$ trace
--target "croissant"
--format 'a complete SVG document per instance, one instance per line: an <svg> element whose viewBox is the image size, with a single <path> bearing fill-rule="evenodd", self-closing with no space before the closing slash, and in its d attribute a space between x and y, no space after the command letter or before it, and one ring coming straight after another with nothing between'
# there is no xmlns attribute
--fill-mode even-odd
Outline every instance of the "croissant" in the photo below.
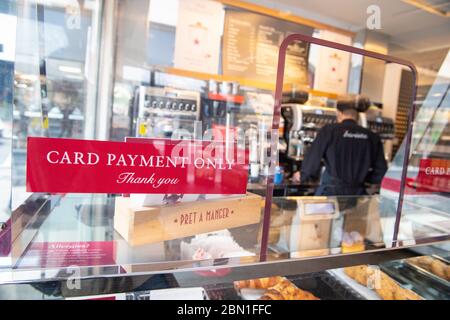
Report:
<svg viewBox="0 0 450 320"><path fill-rule="evenodd" d="M273 276L275 277L271 277L255 279L239 281L235 281L234 285L236 289L241 289L245 288L254 289L267 289L274 286L278 283L284 280L284 278L279 276Z"/></svg>
<svg viewBox="0 0 450 320"><path fill-rule="evenodd" d="M268 289L260 299L261 300L320 300L316 297L311 293L300 289L293 284L289 281L285 279L274 286Z"/></svg>

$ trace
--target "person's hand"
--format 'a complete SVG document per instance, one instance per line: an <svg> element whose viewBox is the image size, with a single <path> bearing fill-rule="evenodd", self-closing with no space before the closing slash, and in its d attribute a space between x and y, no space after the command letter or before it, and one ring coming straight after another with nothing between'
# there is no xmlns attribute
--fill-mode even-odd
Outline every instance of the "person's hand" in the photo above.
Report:
<svg viewBox="0 0 450 320"><path fill-rule="evenodd" d="M301 174L300 171L296 171L293 175L292 178L292 182L300 182L301 178Z"/></svg>

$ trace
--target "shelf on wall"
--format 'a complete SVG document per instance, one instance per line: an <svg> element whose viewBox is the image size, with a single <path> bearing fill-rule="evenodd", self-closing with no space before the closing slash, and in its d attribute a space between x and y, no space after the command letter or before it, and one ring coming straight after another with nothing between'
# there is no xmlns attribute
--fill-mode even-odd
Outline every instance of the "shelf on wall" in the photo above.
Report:
<svg viewBox="0 0 450 320"><path fill-rule="evenodd" d="M202 80L214 80L220 82L236 82L245 87L250 87L265 90L274 91L275 87L275 83L265 82L240 77L224 75L206 73L181 69L171 67L167 67L162 69L163 72L170 74ZM311 89L303 88L301 89L308 91L311 95L325 97L332 99L337 99L338 95L337 93L328 92ZM292 90L292 83L288 83L284 85L285 90L288 91Z"/></svg>

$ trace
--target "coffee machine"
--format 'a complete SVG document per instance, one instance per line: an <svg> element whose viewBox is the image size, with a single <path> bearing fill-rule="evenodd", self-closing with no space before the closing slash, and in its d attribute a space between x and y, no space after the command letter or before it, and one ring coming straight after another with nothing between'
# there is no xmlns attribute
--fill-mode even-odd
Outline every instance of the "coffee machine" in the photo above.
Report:
<svg viewBox="0 0 450 320"><path fill-rule="evenodd" d="M131 111L132 124L131 135L139 137L187 139L200 138L202 134L202 130L200 121L200 92L166 87L139 86L135 89Z"/></svg>
<svg viewBox="0 0 450 320"><path fill-rule="evenodd" d="M301 162L315 138L317 134L324 125L336 123L335 109L331 108L311 106L297 103L288 103L281 106L281 114L283 123L280 144L280 161L285 167L288 179L295 172L300 170Z"/></svg>

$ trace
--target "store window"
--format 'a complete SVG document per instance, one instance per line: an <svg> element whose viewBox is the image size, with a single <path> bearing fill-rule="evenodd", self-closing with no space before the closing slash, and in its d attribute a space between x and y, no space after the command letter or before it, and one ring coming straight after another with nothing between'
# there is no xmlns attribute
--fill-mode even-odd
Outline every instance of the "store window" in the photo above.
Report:
<svg viewBox="0 0 450 320"><path fill-rule="evenodd" d="M17 22L16 14L16 6L14 1L5 1L0 4L0 41L0 188L2 191L0 195L0 221L7 221L10 215L11 209L11 157L10 153L11 149L12 121L12 110L13 98L14 80L15 40L15 30ZM7 32L4 30L11 30Z"/></svg>
<svg viewBox="0 0 450 320"><path fill-rule="evenodd" d="M13 187L12 208L16 209L29 195L25 190L25 174L26 142L28 136L42 136L58 138L93 138L95 133L98 65L101 1L70 1L58 3L53 1L22 1L17 3L17 32L15 57L14 118L12 130L13 152L13 175L12 179Z"/></svg>

